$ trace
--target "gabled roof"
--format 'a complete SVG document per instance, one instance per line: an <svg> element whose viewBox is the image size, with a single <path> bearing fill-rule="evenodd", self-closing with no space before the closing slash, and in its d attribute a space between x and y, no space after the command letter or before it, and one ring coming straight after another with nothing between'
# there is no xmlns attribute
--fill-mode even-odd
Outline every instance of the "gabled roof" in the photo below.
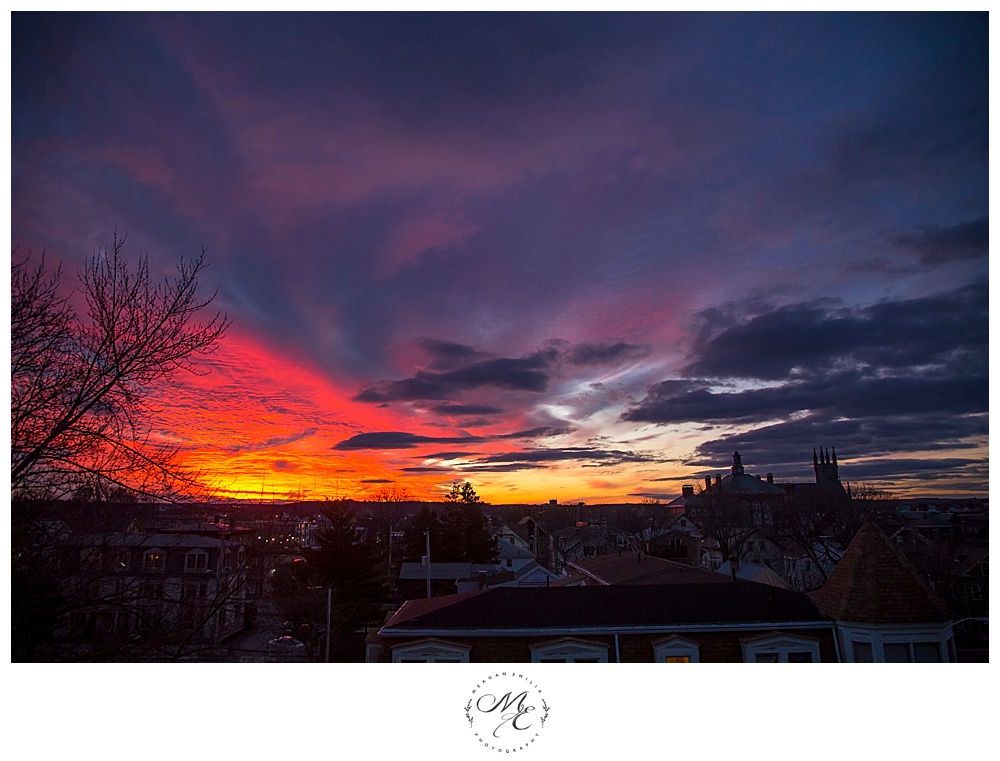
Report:
<svg viewBox="0 0 1000 761"><path fill-rule="evenodd" d="M509 541L499 541L497 544L497 551L499 560L502 561L508 559L534 559L533 553L525 548Z"/></svg>
<svg viewBox="0 0 1000 761"><path fill-rule="evenodd" d="M496 587L464 594L405 603L380 631L382 635L446 636L450 633L543 632L553 633L610 628L661 628L697 625L726 625L735 626L793 624L823 626L830 625L805 594L756 583L739 581L719 584L631 585L561 587Z"/></svg>
<svg viewBox="0 0 1000 761"><path fill-rule="evenodd" d="M953 615L947 604L925 583L916 569L873 522L866 521L847 548L843 556L823 587L810 596L827 616L839 621L882 624L940 622L952 619Z"/></svg>
<svg viewBox="0 0 1000 761"><path fill-rule="evenodd" d="M968 574L981 562L988 559L989 552L987 547L971 547L966 549L969 554L963 559L958 561L956 565L950 572L952 576L962 576Z"/></svg>
<svg viewBox="0 0 1000 761"><path fill-rule="evenodd" d="M713 583L730 581L711 571L685 564L633 552L621 552L573 561L568 565L602 584L658 584Z"/></svg>
<svg viewBox="0 0 1000 761"><path fill-rule="evenodd" d="M735 572L738 579L758 582L785 589L791 589L790 585L776 573L766 565L740 561ZM726 561L713 572L731 578L732 574L731 561Z"/></svg>

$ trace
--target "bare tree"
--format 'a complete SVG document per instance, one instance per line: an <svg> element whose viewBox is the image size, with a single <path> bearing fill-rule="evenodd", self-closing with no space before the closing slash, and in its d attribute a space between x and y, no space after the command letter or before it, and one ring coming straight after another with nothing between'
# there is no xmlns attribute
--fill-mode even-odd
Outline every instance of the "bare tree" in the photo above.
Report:
<svg viewBox="0 0 1000 761"><path fill-rule="evenodd" d="M732 560L738 562L747 541L756 529L752 505L739 495L721 495L711 491L702 491L697 495L697 499L687 507L686 513L700 528L705 536L716 541L723 563Z"/></svg>
<svg viewBox="0 0 1000 761"><path fill-rule="evenodd" d="M412 496L406 488L394 484L377 490L371 498L372 502L379 503L381 507L377 512L375 517L376 529L376 545L385 558L385 565L384 570L387 576L392 577L398 558L398 552L394 558L393 547L393 538L396 528L405 516L399 506L412 500Z"/></svg>
<svg viewBox="0 0 1000 761"><path fill-rule="evenodd" d="M111 525L134 511L134 497L171 498L197 485L195 477L177 463L176 450L157 439L152 428L154 395L170 384L178 371L194 371L197 358L211 351L228 326L226 315L199 317L215 296L199 297L199 279L207 264L204 251L192 260L181 259L175 276L156 283L144 256L132 267L123 255L124 239L115 234L111 249L97 252L86 262L76 299L61 291L62 268L50 269L44 257L13 256L11 269L11 421L12 651L29 660L39 644L51 639L68 616L105 601L118 612L129 607L126 589L108 595L93 586L93 552L82 554L73 535L111 533ZM64 516L88 513L95 504L107 507L71 531L62 526ZM46 507L57 511L47 517Z"/></svg>
<svg viewBox="0 0 1000 761"><path fill-rule="evenodd" d="M228 318L220 313L200 322L199 315L215 298L198 296L199 278L207 264L204 251L192 260L181 259L175 276L155 284L146 257L141 257L133 270L122 253L125 239L115 234L111 249L92 255L80 277L87 315L81 318L60 290L61 268L49 272L43 255L33 268L29 257L12 262L11 355L11 486L13 495L63 497L86 485L98 493L118 485L143 494L162 494L186 480L174 461L175 450L152 439L149 423L152 393L169 383L178 370L194 371L196 358L211 351L228 326Z"/></svg>

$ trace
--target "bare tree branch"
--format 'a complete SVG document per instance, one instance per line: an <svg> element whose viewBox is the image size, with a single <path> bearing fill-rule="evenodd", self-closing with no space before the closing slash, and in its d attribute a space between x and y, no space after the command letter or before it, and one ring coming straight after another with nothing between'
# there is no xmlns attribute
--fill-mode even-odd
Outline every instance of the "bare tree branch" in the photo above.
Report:
<svg viewBox="0 0 1000 761"><path fill-rule="evenodd" d="M177 371L197 372L196 359L212 351L229 326L228 318L219 312L205 321L199 317L215 298L198 296L200 276L207 265L205 249L195 259L180 259L176 275L159 283L153 282L147 257L141 257L133 269L123 254L125 238L115 234L111 250L100 251L89 259L80 279L87 309L85 317L80 317L59 290L61 268L49 273L43 255L33 268L28 257L12 263L11 485L15 494L65 496L84 485L119 486L152 496L162 496L180 488L193 486L194 479L175 463L176 450L154 440L149 427L152 393L173 381Z"/></svg>

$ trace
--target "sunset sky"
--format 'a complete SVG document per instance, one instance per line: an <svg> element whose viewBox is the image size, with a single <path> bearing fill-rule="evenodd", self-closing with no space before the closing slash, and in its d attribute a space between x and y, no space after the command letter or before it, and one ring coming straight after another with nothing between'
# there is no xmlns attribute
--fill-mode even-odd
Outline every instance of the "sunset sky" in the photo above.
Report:
<svg viewBox="0 0 1000 761"><path fill-rule="evenodd" d="M738 448L749 473L773 473L777 480L810 480L813 447L836 447L843 481L871 483L903 495L986 493L988 457L988 15L559 14L12 15L12 250L42 252L72 276L117 230L165 276L181 257L209 248L204 285L233 324L201 376L179 376L154 430L221 495L249 498L366 497L390 485L435 500L461 479L492 503L637 501L643 497L674 498L682 486L727 471Z"/></svg>

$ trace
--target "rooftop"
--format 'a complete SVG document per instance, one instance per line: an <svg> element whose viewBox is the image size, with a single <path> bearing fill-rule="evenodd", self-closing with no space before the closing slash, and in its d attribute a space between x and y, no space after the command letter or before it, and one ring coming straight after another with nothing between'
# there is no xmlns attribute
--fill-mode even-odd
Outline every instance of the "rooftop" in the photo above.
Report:
<svg viewBox="0 0 1000 761"><path fill-rule="evenodd" d="M885 624L941 622L954 618L949 606L927 585L916 569L873 522L867 521L860 529L845 551L843 556L823 587L810 596L827 616L838 621Z"/></svg>
<svg viewBox="0 0 1000 761"><path fill-rule="evenodd" d="M739 581L724 583L517 588L497 587L446 597L405 602L379 633L385 635L397 635L478 631L547 630L553 633L591 628L660 627L688 625L770 624L806 623L820 625L828 623L806 595L753 582Z"/></svg>

